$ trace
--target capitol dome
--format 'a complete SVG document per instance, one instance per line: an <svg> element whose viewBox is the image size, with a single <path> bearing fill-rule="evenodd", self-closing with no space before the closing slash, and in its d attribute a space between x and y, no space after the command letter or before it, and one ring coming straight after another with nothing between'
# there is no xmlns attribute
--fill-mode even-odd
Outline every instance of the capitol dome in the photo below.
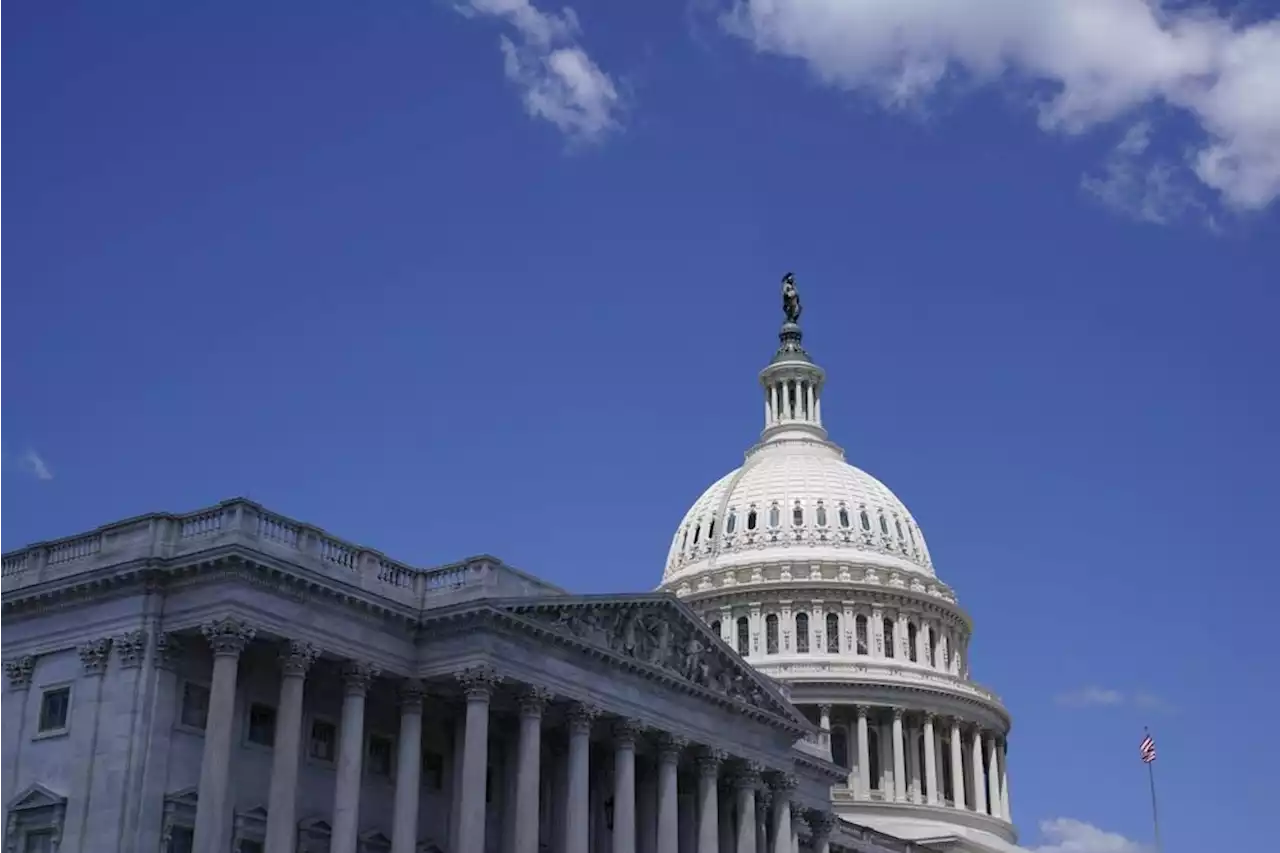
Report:
<svg viewBox="0 0 1280 853"><path fill-rule="evenodd" d="M660 588L682 598L749 663L784 686L793 701L821 730L820 744L849 776L831 792L835 811L846 820L953 853L1006 853L1019 850L1010 810L1005 756L1011 720L996 694L974 681L968 651L973 626L952 589L939 579L921 529L902 501L879 480L845 461L844 451L829 439L821 414L826 375L802 347L799 295L792 275L783 279L784 322L777 351L758 377L764 400L764 429L739 468L721 477L697 499L681 521L671 543Z"/></svg>

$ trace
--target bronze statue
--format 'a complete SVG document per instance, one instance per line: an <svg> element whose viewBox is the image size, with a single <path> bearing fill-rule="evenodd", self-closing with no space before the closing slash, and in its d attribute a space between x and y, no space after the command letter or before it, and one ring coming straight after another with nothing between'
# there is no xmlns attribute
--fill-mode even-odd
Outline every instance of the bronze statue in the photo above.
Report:
<svg viewBox="0 0 1280 853"><path fill-rule="evenodd" d="M798 291L795 284L795 278L793 273L789 272L782 279L782 292L783 308L787 323L797 324L803 311Z"/></svg>

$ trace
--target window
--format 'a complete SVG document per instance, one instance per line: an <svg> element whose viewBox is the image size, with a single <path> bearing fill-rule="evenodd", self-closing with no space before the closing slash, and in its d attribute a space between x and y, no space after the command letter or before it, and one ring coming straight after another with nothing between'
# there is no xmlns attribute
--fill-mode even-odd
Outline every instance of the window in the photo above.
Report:
<svg viewBox="0 0 1280 853"><path fill-rule="evenodd" d="M895 519L895 525L898 541L905 543L905 540L901 524L899 520Z"/></svg>
<svg viewBox="0 0 1280 853"><path fill-rule="evenodd" d="M860 522L864 531L870 531L871 527L869 517L865 509L860 511Z"/></svg>
<svg viewBox="0 0 1280 853"><path fill-rule="evenodd" d="M42 695L38 728L38 733L46 733L66 730L68 723L70 696L70 687L64 686L45 690Z"/></svg>
<svg viewBox="0 0 1280 853"><path fill-rule="evenodd" d="M920 788L920 793L922 797L927 797L929 794L927 777L925 740L922 732L916 739L916 752L917 766L914 771Z"/></svg>
<svg viewBox="0 0 1280 853"><path fill-rule="evenodd" d="M176 826L171 828L167 847L165 853L192 853L194 846L194 830L188 827Z"/></svg>
<svg viewBox="0 0 1280 853"><path fill-rule="evenodd" d="M707 536L709 540L713 539L715 534L715 528L716 520L714 515L709 522L708 527L708 532Z"/></svg>
<svg viewBox="0 0 1280 853"><path fill-rule="evenodd" d="M827 613L825 618L826 628L826 649L828 653L839 653L839 616L835 613Z"/></svg>
<svg viewBox="0 0 1280 853"><path fill-rule="evenodd" d="M779 651L779 620L777 614L769 614L766 618L766 654L777 654Z"/></svg>
<svg viewBox="0 0 1280 853"><path fill-rule="evenodd" d="M731 509L726 521L726 527L725 529L727 534L731 534L735 532L736 524L736 512Z"/></svg>
<svg viewBox="0 0 1280 853"><path fill-rule="evenodd" d="M443 789L443 770L444 764L442 754L429 750L424 750L422 757L422 782L429 790L438 791Z"/></svg>
<svg viewBox="0 0 1280 853"><path fill-rule="evenodd" d="M336 726L329 721L318 719L312 719L311 732L308 750L309 757L319 760L329 762L334 761L336 749Z"/></svg>
<svg viewBox="0 0 1280 853"><path fill-rule="evenodd" d="M839 509L838 515L839 527L847 529L850 525L849 513L847 507L841 506Z"/></svg>
<svg viewBox="0 0 1280 853"><path fill-rule="evenodd" d="M250 743L270 747L274 745L274 739L276 720L276 711L274 707L259 703L253 703L249 705L246 740Z"/></svg>
<svg viewBox="0 0 1280 853"><path fill-rule="evenodd" d="M753 508L748 512L747 523L747 528L750 532L756 530L758 525L758 515L756 510Z"/></svg>
<svg viewBox="0 0 1280 853"><path fill-rule="evenodd" d="M738 619L736 625L736 643L737 651L740 656L745 657L749 654L749 621L747 617L743 616Z"/></svg>
<svg viewBox="0 0 1280 853"><path fill-rule="evenodd" d="M693 544L696 545L698 544L700 538L701 524L695 526L693 537Z"/></svg>
<svg viewBox="0 0 1280 853"><path fill-rule="evenodd" d="M927 632L928 658L929 667L937 668L937 646L936 637L933 627L928 627Z"/></svg>
<svg viewBox="0 0 1280 853"><path fill-rule="evenodd" d="M941 783L943 798L948 801L954 801L954 794L950 760L939 760L941 775ZM942 747L941 752L942 756L950 756L950 739L944 736L941 740Z"/></svg>
<svg viewBox="0 0 1280 853"><path fill-rule="evenodd" d="M209 687L185 681L183 690L180 721L183 726L201 730L205 730L209 701Z"/></svg>
<svg viewBox="0 0 1280 853"><path fill-rule="evenodd" d="M796 651L799 653L808 653L810 649L809 636L809 618L807 614L800 613L795 616L796 644Z"/></svg>
<svg viewBox="0 0 1280 853"><path fill-rule="evenodd" d="M25 835L22 848L25 853L54 853L54 834L52 829L46 830L28 831Z"/></svg>
<svg viewBox="0 0 1280 853"><path fill-rule="evenodd" d="M879 520L879 524L882 534L886 536L889 535L888 525L886 519L882 513L878 515Z"/></svg>
<svg viewBox="0 0 1280 853"><path fill-rule="evenodd" d="M688 544L689 530L686 528L683 535L681 547L682 552L686 548Z"/></svg>
<svg viewBox="0 0 1280 853"><path fill-rule="evenodd" d="M879 731L876 727L869 725L867 729L869 750L868 758L870 783L872 790L881 790L882 775Z"/></svg>
<svg viewBox="0 0 1280 853"><path fill-rule="evenodd" d="M907 632L908 650L908 656L911 662L918 662L917 644L918 634L917 626L913 623L909 623Z"/></svg>
<svg viewBox="0 0 1280 853"><path fill-rule="evenodd" d="M855 617L856 654L861 655L866 655L869 653L868 630L868 618L864 615L860 614Z"/></svg>
<svg viewBox="0 0 1280 853"><path fill-rule="evenodd" d="M845 727L835 727L830 734L830 747L833 761L838 765L848 770L851 765L848 748L848 735Z"/></svg>
<svg viewBox="0 0 1280 853"><path fill-rule="evenodd" d="M770 528L777 528L780 523L780 511L778 506L776 503L771 506L769 516L769 524Z"/></svg>
<svg viewBox="0 0 1280 853"><path fill-rule="evenodd" d="M883 621L885 653L886 658L895 658L895 643L894 630L895 626L893 620L886 618Z"/></svg>
<svg viewBox="0 0 1280 853"><path fill-rule="evenodd" d="M367 755L368 771L371 775L389 778L392 774L393 743L390 737L373 734L369 736Z"/></svg>
<svg viewBox="0 0 1280 853"><path fill-rule="evenodd" d="M797 502L794 507L792 521L794 527L801 527L804 523L804 513L803 508L800 503Z"/></svg>
<svg viewBox="0 0 1280 853"><path fill-rule="evenodd" d="M819 501L816 508L816 524L820 527L826 527L828 522L827 512L824 505Z"/></svg>

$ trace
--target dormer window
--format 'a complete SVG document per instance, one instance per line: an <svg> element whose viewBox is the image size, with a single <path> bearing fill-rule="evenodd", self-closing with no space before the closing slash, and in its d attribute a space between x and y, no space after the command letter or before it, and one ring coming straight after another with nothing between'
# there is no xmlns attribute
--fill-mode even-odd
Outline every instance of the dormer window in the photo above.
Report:
<svg viewBox="0 0 1280 853"><path fill-rule="evenodd" d="M827 513L825 507L821 501L819 501L816 508L816 522L819 527L826 527L828 522Z"/></svg>

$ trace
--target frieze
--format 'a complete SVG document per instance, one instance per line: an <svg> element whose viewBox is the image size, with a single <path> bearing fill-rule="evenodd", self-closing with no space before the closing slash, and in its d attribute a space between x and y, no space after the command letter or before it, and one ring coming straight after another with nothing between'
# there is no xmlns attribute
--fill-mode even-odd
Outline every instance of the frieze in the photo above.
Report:
<svg viewBox="0 0 1280 853"><path fill-rule="evenodd" d="M659 667L696 686L707 689L773 714L790 715L760 685L753 674L731 656L720 649L706 627L656 604L638 606L624 602L604 605L567 604L523 613L557 632L649 665Z"/></svg>

